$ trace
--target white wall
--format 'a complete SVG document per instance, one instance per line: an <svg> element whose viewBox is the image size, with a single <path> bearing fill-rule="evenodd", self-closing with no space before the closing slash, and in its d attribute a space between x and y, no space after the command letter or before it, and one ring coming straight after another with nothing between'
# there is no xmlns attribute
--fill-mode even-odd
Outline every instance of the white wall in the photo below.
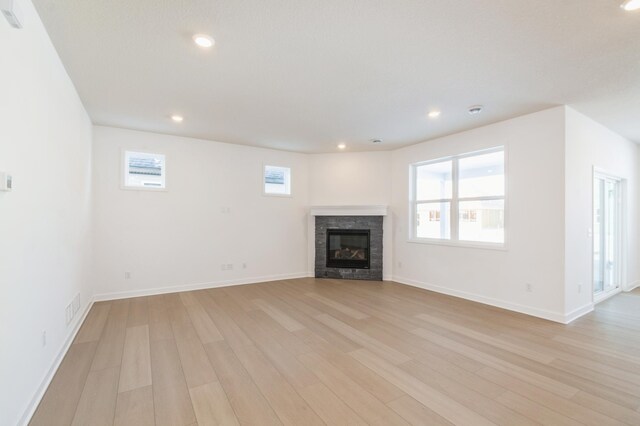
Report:
<svg viewBox="0 0 640 426"><path fill-rule="evenodd" d="M356 153L314 154L309 156L310 184L310 196L312 205L389 205L391 198L391 152L363 152Z"/></svg>
<svg viewBox="0 0 640 426"><path fill-rule="evenodd" d="M172 136L97 126L94 130L94 213L95 256L94 279L98 298L123 297L159 291L178 291L192 288L305 276L307 272L307 208L308 200L307 155ZM120 188L122 153L124 149L166 154L167 192L124 190ZM292 167L292 197L265 196L262 192L262 166L266 164ZM222 271L221 264L233 264L234 270ZM125 279L125 271L131 273L131 279Z"/></svg>
<svg viewBox="0 0 640 426"><path fill-rule="evenodd" d="M93 295L108 298L301 276L309 272L308 206L391 204L392 215L385 220L385 275L398 281L560 321L590 304L591 291L577 292L577 284L590 284L591 252L586 230L591 226L591 172L594 165L626 179L627 255L624 274L626 287L635 286L640 278L638 255L638 165L640 158L638 147L569 108L560 107L390 152L306 155L104 127L93 127L30 1L20 0L25 28L17 31L0 18L1 79L4 83L0 99L0 170L14 175L14 191L0 195L0 424L18 424L30 416ZM408 175L410 163L505 144L508 155L508 250L494 250L408 243ZM122 149L146 150L167 155L167 192L120 190ZM293 196L289 198L263 196L260 177L263 163L293 167ZM64 308L79 292L82 307L71 324L66 326ZM233 264L234 270L221 271L221 264ZM533 284L533 292L525 292L525 283ZM47 332L47 345L43 347L42 332Z"/></svg>
<svg viewBox="0 0 640 426"><path fill-rule="evenodd" d="M593 227L593 168L596 167L624 180L623 184L626 201L623 211L624 229L623 242L627 258L622 259L622 288L629 289L636 285L640 277L638 273L638 229L637 225L638 211L638 146L567 106L566 111L566 192L565 207L566 245L565 249L566 277L566 292L565 311L570 312L590 307L593 301L592 282L592 238L589 234L589 229Z"/></svg>
<svg viewBox="0 0 640 426"><path fill-rule="evenodd" d="M385 219L385 278L431 289L563 322L584 311L590 303L590 247L586 231L590 226L591 166L617 171L627 182L629 218L635 217L637 209L637 147L571 109L559 107L390 152L346 153L304 155L96 126L94 133L95 205L95 279L98 297L105 298L298 276L313 272L313 218L306 215L310 205L391 205L392 215ZM409 243L408 174L411 163L500 145L507 146L507 250L496 250ZM121 151L125 148L157 151L168 155L168 191L163 193L120 190ZM294 167L293 198L264 197L260 192L260 171L263 162ZM627 239L628 257L625 268L625 284L630 287L638 280L637 239ZM234 239L238 232L242 236L256 235L255 243ZM638 235L637 226L629 220L628 235ZM234 271L221 271L221 263L234 263ZM231 207L231 213L221 213L222 207ZM533 292L526 292L527 282L533 285ZM284 256L281 247L293 248ZM123 278L128 270L132 278Z"/></svg>
<svg viewBox="0 0 640 426"><path fill-rule="evenodd" d="M385 152L373 152L318 154L309 155L309 193L311 206L336 206L391 205L391 151ZM393 222L392 216L386 216L383 221L383 279L391 280L393 272ZM315 243L314 239L315 227L315 220L312 216L308 219L308 268L310 276L314 275Z"/></svg>
<svg viewBox="0 0 640 426"><path fill-rule="evenodd" d="M393 151L392 188L395 229L394 238L394 280L502 307L560 321L564 319L564 107L559 107ZM507 148L507 250L479 249L408 242L409 230L409 167L411 163L492 147L503 145ZM526 292L526 283L532 283L533 292Z"/></svg>
<svg viewBox="0 0 640 426"><path fill-rule="evenodd" d="M18 424L28 418L47 382L92 295L88 273L90 265L90 213L91 123L65 70L58 57L32 4L26 0L18 2L24 16L24 29L12 29L4 19L0 19L0 79L2 86L0 93L0 171L10 172L14 179L12 192L0 192L0 425ZM81 296L81 308L72 324L66 326L65 307L78 292ZM42 345L42 333L46 330L47 346Z"/></svg>

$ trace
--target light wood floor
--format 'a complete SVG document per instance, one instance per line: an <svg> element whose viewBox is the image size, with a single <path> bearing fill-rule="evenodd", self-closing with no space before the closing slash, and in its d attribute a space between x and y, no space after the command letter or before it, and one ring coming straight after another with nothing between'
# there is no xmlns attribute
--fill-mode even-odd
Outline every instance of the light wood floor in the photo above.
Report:
<svg viewBox="0 0 640 426"><path fill-rule="evenodd" d="M356 281L302 279L98 303L94 305L33 418L33 425L140 425L281 424L303 426L319 424L436 425L518 425L541 424L564 425L640 425L640 292L622 294L601 304L596 311L566 326L397 284Z"/></svg>

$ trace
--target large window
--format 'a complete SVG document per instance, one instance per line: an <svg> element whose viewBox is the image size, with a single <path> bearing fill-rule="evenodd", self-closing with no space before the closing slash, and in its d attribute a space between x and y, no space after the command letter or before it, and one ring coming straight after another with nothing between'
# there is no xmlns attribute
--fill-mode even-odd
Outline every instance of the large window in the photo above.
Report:
<svg viewBox="0 0 640 426"><path fill-rule="evenodd" d="M411 165L412 181L411 211L412 215L412 239L427 241L441 241L477 243L491 245L503 245L505 240L505 174L504 147L495 148Z"/></svg>
<svg viewBox="0 0 640 426"><path fill-rule="evenodd" d="M161 154L146 153L129 151L124 151L123 184L124 188L147 189L164 189L166 186L166 173L165 156Z"/></svg>

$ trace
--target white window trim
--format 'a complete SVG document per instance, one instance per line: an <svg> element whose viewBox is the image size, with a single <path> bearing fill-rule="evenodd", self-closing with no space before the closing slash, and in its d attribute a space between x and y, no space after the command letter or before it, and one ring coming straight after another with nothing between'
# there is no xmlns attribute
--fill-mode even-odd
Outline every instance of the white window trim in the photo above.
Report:
<svg viewBox="0 0 640 426"><path fill-rule="evenodd" d="M125 148L121 148L120 165L120 189L124 190L133 191L167 192L169 184L167 177L167 155L162 152L152 152L145 149ZM152 155L164 155L164 187L162 188L135 186L130 186L126 185L125 175L126 165L126 152L133 152Z"/></svg>
<svg viewBox="0 0 640 426"><path fill-rule="evenodd" d="M261 180L262 196L270 197L293 198L293 179L294 171L293 167L285 165L280 165L276 163L263 163L261 173ZM265 174L267 166L271 167L284 168L289 169L289 194L284 194L270 193L266 192L265 185Z"/></svg>
<svg viewBox="0 0 640 426"><path fill-rule="evenodd" d="M508 251L508 233L509 219L508 196L508 149L507 144L460 154L409 164L409 171L409 233L407 242L411 243L468 248L485 249L503 251ZM500 151L504 151L504 167L505 181L504 196L470 197L459 199L458 194L458 160L465 158ZM466 201L497 200L504 200L504 243L499 243L459 240L458 236L459 226L459 203ZM416 167L452 160L452 198L436 200L416 200ZM451 225L450 232L451 239L425 238L416 237L416 208L419 203L435 203L443 201L450 202L450 221Z"/></svg>

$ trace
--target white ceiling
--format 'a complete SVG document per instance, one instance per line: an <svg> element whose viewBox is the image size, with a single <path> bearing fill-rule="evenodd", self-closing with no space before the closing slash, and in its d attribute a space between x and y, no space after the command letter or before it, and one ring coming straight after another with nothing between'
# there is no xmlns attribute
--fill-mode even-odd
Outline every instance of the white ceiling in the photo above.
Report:
<svg viewBox="0 0 640 426"><path fill-rule="evenodd" d="M334 152L339 141L347 143L349 151L391 149L566 103L632 140L640 143L640 12L624 12L619 6L622 0L172 0L35 0L36 7L93 121L99 124L304 152ZM216 39L216 47L204 52L190 40L193 33L208 33ZM485 104L485 111L476 117L466 114L467 106ZM431 120L425 116L432 107L443 111L439 119ZM176 125L168 117L173 113L183 114L185 121ZM374 138L384 139L383 145L368 142Z"/></svg>

